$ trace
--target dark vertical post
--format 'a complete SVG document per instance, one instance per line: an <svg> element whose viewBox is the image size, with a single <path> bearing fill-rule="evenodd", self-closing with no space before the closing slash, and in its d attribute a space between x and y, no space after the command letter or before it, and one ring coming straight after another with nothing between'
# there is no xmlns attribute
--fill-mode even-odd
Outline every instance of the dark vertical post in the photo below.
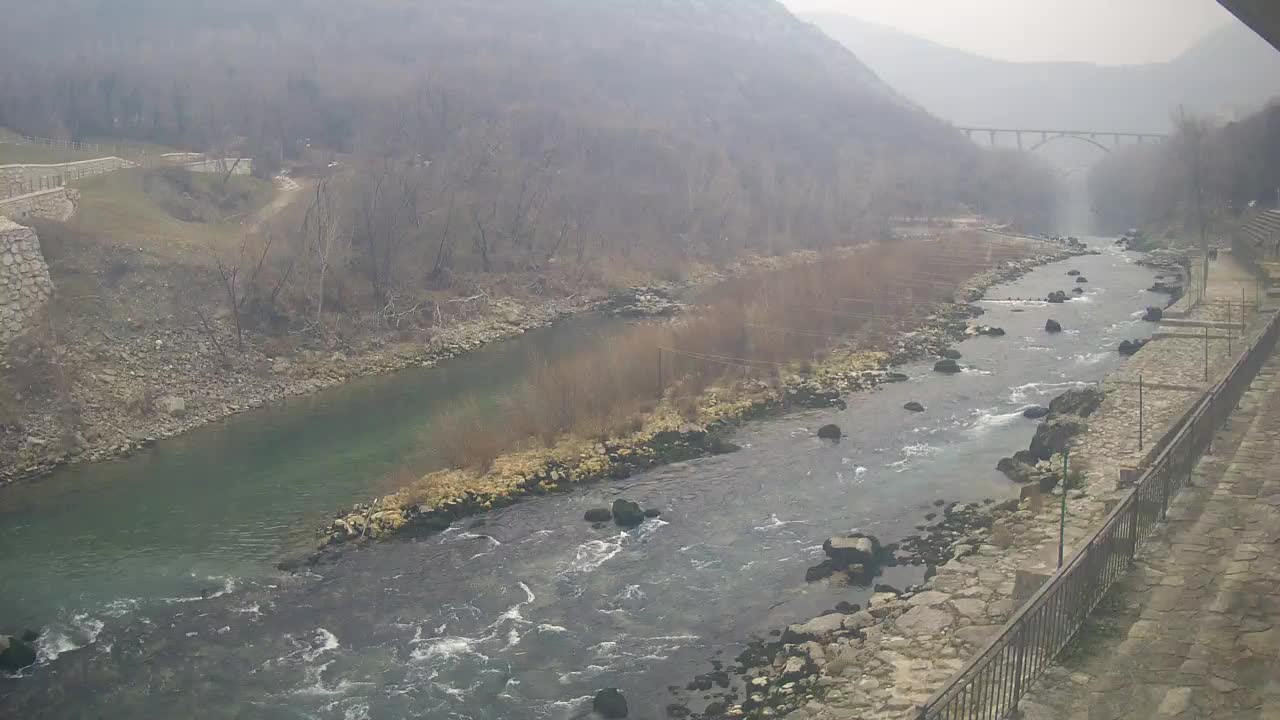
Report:
<svg viewBox="0 0 1280 720"><path fill-rule="evenodd" d="M1207 325L1204 329L1204 382L1209 383L1209 333Z"/></svg>
<svg viewBox="0 0 1280 720"><path fill-rule="evenodd" d="M1021 131L1016 131L1016 136L1017 146L1020 151L1024 149L1023 146L1023 135Z"/></svg>
<svg viewBox="0 0 1280 720"><path fill-rule="evenodd" d="M658 391L658 396L660 400L665 393L664 380L663 380L662 349L660 346L657 353L657 369Z"/></svg>
<svg viewBox="0 0 1280 720"><path fill-rule="evenodd" d="M1233 329L1232 327L1233 313L1232 309L1233 303L1228 300L1228 314L1227 333L1228 355L1228 362L1232 351L1232 345Z"/></svg>
<svg viewBox="0 0 1280 720"><path fill-rule="evenodd" d="M1058 569L1062 568L1064 560L1065 542L1065 527L1066 505L1068 489L1068 463L1069 449L1063 454L1062 489L1060 515L1060 532L1058 554Z"/></svg>

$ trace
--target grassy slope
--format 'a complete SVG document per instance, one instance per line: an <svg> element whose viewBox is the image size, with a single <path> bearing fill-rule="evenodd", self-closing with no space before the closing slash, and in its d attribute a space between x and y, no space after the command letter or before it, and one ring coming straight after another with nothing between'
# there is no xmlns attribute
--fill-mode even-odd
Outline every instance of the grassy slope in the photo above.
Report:
<svg viewBox="0 0 1280 720"><path fill-rule="evenodd" d="M243 176L234 176L228 183L248 193L251 199L246 207L240 208L235 219L218 223L183 222L170 214L154 196L147 191L145 181L147 171L138 169L120 171L78 182L74 185L81 191L80 205L71 223L80 229L92 232L103 240L121 242L179 260L191 258L193 252L201 250L212 244L224 248L236 243L246 229L241 220L267 204L274 193L269 182ZM193 180L201 186L210 187L220 182L220 178L212 174L198 174Z"/></svg>

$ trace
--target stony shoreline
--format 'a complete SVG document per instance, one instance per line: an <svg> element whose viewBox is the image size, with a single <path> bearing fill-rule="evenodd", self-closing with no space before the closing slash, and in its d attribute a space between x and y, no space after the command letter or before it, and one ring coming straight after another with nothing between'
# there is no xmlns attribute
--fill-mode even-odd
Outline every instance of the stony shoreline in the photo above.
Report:
<svg viewBox="0 0 1280 720"><path fill-rule="evenodd" d="M36 480L66 466L126 457L145 447L247 411L333 388L352 380L436 364L559 321L595 311L618 311L618 315L676 312L679 306L671 297L735 277L817 261L818 254L806 251L778 257L747 257L722 270L702 271L686 281L664 283L626 294L623 299L602 295L524 300L491 298L477 317L446 326L424 341L397 341L385 335L331 347L277 353L269 351L272 339L246 331L244 347L230 368L216 368L214 348L202 328L138 325L127 334L98 331L85 341L61 343L57 351L63 375L69 375L70 397L80 416L70 431L59 411L52 408L25 416L17 433L0 425L0 489L15 481ZM221 341L228 348L235 340L225 336Z"/></svg>
<svg viewBox="0 0 1280 720"><path fill-rule="evenodd" d="M397 494L338 513L334 521L321 530L321 548L305 560L318 563L350 543L431 532L443 529L456 519L515 502L527 495L545 494L580 484L627 476L639 469L731 449L722 438L723 432L747 420L793 408L825 407L841 403L844 395L906 378L891 371L894 366L928 357L945 357L952 345L973 332L969 322L983 312L970 304L941 304L914 330L900 334L888 352L837 351L806 373L788 373L776 389L756 380L743 383L726 393L712 388L701 400L697 423L686 422L669 407L662 406L641 431L627 437L600 443L566 442L549 450L518 453L499 459L488 473L481 475L455 470L432 474L431 494L426 497ZM978 300L989 287L1019 277L1035 267L1085 253L1080 247L1045 245L1046 250L971 278L956 295L971 303Z"/></svg>
<svg viewBox="0 0 1280 720"><path fill-rule="evenodd" d="M1021 499L966 505L945 505L927 516L924 536L910 536L892 547L890 563L926 566L921 583L901 589L875 585L867 609L844 603L820 617L776 631L773 641L756 640L737 660L719 692L709 698L704 693L667 708L671 717L726 718L786 717L790 720L877 720L908 717L963 666L964 662L996 635L1018 606L1055 567L1060 506L1065 507L1067 552L1091 531L1125 490L1114 478L1131 443L1123 429L1133 418L1132 397L1122 388L1103 393L1092 389L1071 390L1054 400L1052 413L1031 448L1052 454L1023 487ZM1060 470L1060 438L1054 428L1071 425L1073 470L1063 485ZM1192 398L1182 394L1179 402L1156 405L1155 423L1169 423ZM1170 366L1164 351L1138 354L1129 364ZM1152 262L1156 269L1171 267L1171 262Z"/></svg>

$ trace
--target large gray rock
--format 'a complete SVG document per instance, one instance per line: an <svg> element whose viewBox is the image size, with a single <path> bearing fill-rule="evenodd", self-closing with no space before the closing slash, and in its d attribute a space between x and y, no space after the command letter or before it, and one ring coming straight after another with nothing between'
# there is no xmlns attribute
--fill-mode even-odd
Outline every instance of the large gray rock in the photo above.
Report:
<svg viewBox="0 0 1280 720"><path fill-rule="evenodd" d="M629 710L627 702L621 691L616 688L606 688L596 693L593 699L592 710L604 718L614 720L627 717Z"/></svg>
<svg viewBox="0 0 1280 720"><path fill-rule="evenodd" d="M835 440L840 440L843 434L839 426L832 424L828 424L819 428L817 432L817 436L822 439Z"/></svg>
<svg viewBox="0 0 1280 720"><path fill-rule="evenodd" d="M961 368L955 360L948 359L944 359L935 363L933 370L936 372L948 374L955 374L961 372Z"/></svg>
<svg viewBox="0 0 1280 720"><path fill-rule="evenodd" d="M1013 458L1006 457L1000 460L996 467L996 469L1003 473L1012 481L1021 484L1025 484L1037 481L1041 474L1035 469L1037 468Z"/></svg>
<svg viewBox="0 0 1280 720"><path fill-rule="evenodd" d="M19 638L0 634L0 670L11 673L19 671L34 664L37 658L37 653L33 647Z"/></svg>
<svg viewBox="0 0 1280 720"><path fill-rule="evenodd" d="M833 537L824 542L823 549L827 556L838 563L845 565L860 564L866 566L874 566L877 562L877 558L879 551L879 544L874 538L865 536Z"/></svg>
<svg viewBox="0 0 1280 720"><path fill-rule="evenodd" d="M169 416L180 417L186 414L187 406L184 398L173 396L166 396L158 398L155 402L155 406L157 410Z"/></svg>
<svg viewBox="0 0 1280 720"><path fill-rule="evenodd" d="M614 521L619 525L625 527L634 527L639 525L644 522L645 516L644 511L638 503L623 499L614 500L611 511Z"/></svg>
<svg viewBox="0 0 1280 720"><path fill-rule="evenodd" d="M851 616L837 613L833 613L816 618L804 623L793 624L787 627L782 638L782 642L796 644L811 641L825 642L830 640L835 634L848 630L845 623Z"/></svg>
<svg viewBox="0 0 1280 720"><path fill-rule="evenodd" d="M1087 424L1077 416L1065 415L1047 420L1038 427L1029 447L1030 454L1038 461L1048 460L1055 454L1064 453L1071 445L1075 437L1087 431Z"/></svg>
<svg viewBox="0 0 1280 720"><path fill-rule="evenodd" d="M936 607L924 606L917 606L912 608L896 620L897 627L904 634L910 636L936 635L948 629L955 622L955 618L947 611Z"/></svg>
<svg viewBox="0 0 1280 720"><path fill-rule="evenodd" d="M1105 399L1105 392L1095 387L1084 387L1070 390L1053 399L1049 406L1050 416L1073 415L1081 417L1087 417L1099 408Z"/></svg>

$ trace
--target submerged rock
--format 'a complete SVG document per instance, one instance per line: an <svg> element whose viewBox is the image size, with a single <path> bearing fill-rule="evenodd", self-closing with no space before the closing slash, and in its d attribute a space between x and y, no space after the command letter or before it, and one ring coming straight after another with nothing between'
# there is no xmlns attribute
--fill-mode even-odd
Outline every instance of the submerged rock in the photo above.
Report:
<svg viewBox="0 0 1280 720"><path fill-rule="evenodd" d="M990 337L1002 337L1006 335L1006 331L1004 329L997 327L983 325L976 328L977 334Z"/></svg>
<svg viewBox="0 0 1280 720"><path fill-rule="evenodd" d="M613 519L613 514L611 510L607 508L588 509L584 514L584 520L591 522L607 522Z"/></svg>
<svg viewBox="0 0 1280 720"><path fill-rule="evenodd" d="M617 719L627 717L629 711L627 702L622 692L616 688L606 688L596 693L593 699L592 710L604 718Z"/></svg>
<svg viewBox="0 0 1280 720"><path fill-rule="evenodd" d="M907 403L903 406L905 410L918 413L925 412L925 408L920 402L912 401Z"/></svg>
<svg viewBox="0 0 1280 720"><path fill-rule="evenodd" d="M623 527L634 527L639 525L644 521L645 517L644 511L638 503L623 499L614 500L611 513L614 521L619 525Z"/></svg>
<svg viewBox="0 0 1280 720"><path fill-rule="evenodd" d="M1063 329L1060 323L1053 319L1047 319L1045 326L1045 331L1049 333L1061 333Z"/></svg>
<svg viewBox="0 0 1280 720"><path fill-rule="evenodd" d="M1118 352L1123 356L1131 356L1135 354L1144 347L1147 341L1143 340L1126 340L1121 342L1118 348Z"/></svg>
<svg viewBox="0 0 1280 720"><path fill-rule="evenodd" d="M1075 279L1077 283L1087 283L1089 282L1087 278L1083 276L1079 276Z"/></svg>
<svg viewBox="0 0 1280 720"><path fill-rule="evenodd" d="M906 374L894 372L889 372L884 375L883 381L887 383L894 383L905 382L909 380L909 378Z"/></svg>
<svg viewBox="0 0 1280 720"><path fill-rule="evenodd" d="M1073 288L1072 293L1078 295L1082 295L1086 292L1083 288L1076 286L1078 287Z"/></svg>
<svg viewBox="0 0 1280 720"><path fill-rule="evenodd" d="M1023 409L1022 414L1025 419L1040 419L1045 417L1050 413L1050 409L1043 406L1035 405Z"/></svg>
<svg viewBox="0 0 1280 720"><path fill-rule="evenodd" d="M961 372L961 368L955 360L947 359L936 362L933 369L936 372L948 374L953 374Z"/></svg>
<svg viewBox="0 0 1280 720"><path fill-rule="evenodd" d="M832 424L828 424L819 428L817 432L817 437L830 440L840 440L843 435L842 431L839 426Z"/></svg>
<svg viewBox="0 0 1280 720"><path fill-rule="evenodd" d="M1142 319L1148 322L1160 322L1163 317L1163 311L1160 307L1148 307L1145 312Z"/></svg>
<svg viewBox="0 0 1280 720"><path fill-rule="evenodd" d="M1074 269L1067 271L1066 275L1071 276L1079 276L1081 273L1081 271Z"/></svg>
<svg viewBox="0 0 1280 720"><path fill-rule="evenodd" d="M36 651L31 645L19 638L0 634L0 669L9 672L17 672L34 664L37 658Z"/></svg>

